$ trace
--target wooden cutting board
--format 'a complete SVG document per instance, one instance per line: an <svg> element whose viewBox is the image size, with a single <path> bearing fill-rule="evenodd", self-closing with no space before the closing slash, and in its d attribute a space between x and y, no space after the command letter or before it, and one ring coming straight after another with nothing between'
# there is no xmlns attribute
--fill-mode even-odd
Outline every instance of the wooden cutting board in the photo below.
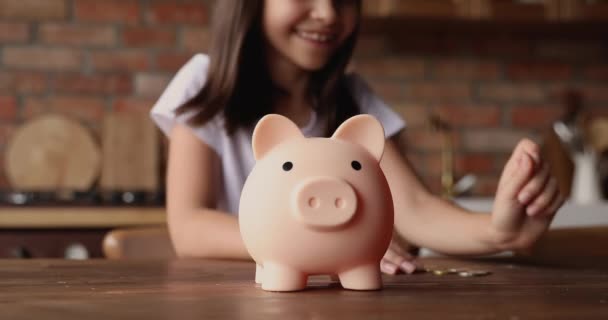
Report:
<svg viewBox="0 0 608 320"><path fill-rule="evenodd" d="M57 189L84 191L91 188L99 176L101 157L99 146L89 130L78 122L68 117L56 114L46 114L27 122L16 130L9 140L5 154L5 171L10 184L14 189L52 191Z"/></svg>
<svg viewBox="0 0 608 320"><path fill-rule="evenodd" d="M591 124L588 130L588 134L591 146L599 153L597 154L604 152L608 150L608 118L598 118L591 122Z"/></svg>
<svg viewBox="0 0 608 320"><path fill-rule="evenodd" d="M104 118L101 135L103 164L100 183L101 189L105 191L114 191L118 190L127 191L145 191L154 192L159 190L160 162L159 137L158 131L152 122L147 112L117 113L110 112Z"/></svg>

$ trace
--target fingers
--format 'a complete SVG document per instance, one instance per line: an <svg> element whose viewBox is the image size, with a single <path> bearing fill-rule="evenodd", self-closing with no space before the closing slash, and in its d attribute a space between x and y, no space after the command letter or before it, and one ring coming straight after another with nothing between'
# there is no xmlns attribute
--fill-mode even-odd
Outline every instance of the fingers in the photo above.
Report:
<svg viewBox="0 0 608 320"><path fill-rule="evenodd" d="M538 214L526 220L516 245L517 249L529 249L545 233L554 217L556 212L563 203L564 199L560 193L556 198L547 211L542 214Z"/></svg>
<svg viewBox="0 0 608 320"><path fill-rule="evenodd" d="M528 139L522 139L517 145L513 152L504 169L503 175L505 179L500 180L506 182L511 178L520 172L520 166L523 155L526 154L530 156L535 164L540 162L540 149L537 144L532 141Z"/></svg>
<svg viewBox="0 0 608 320"><path fill-rule="evenodd" d="M555 190L548 190L545 192L528 208L527 213L528 215L536 217L547 216L551 216L555 214L561 207L564 203L566 199L556 185ZM554 177L550 179L555 180ZM544 200L549 199L551 200Z"/></svg>
<svg viewBox="0 0 608 320"><path fill-rule="evenodd" d="M535 215L542 212L545 212L548 207L554 202L559 195L559 189L557 184L557 180L553 177L549 177L547 182L538 196L528 205L526 209L526 213L531 216Z"/></svg>
<svg viewBox="0 0 608 320"><path fill-rule="evenodd" d="M524 186L529 179L533 171L534 161L531 156L524 152L521 155L517 163L517 166L509 176L505 177L505 180L501 189L502 189L501 196L505 198L505 200L516 200L517 194Z"/></svg>
<svg viewBox="0 0 608 320"><path fill-rule="evenodd" d="M398 265L383 258L380 265L382 272L390 275L394 275L400 272L405 272L403 273L411 274L415 272L417 267L414 263L406 260L402 261Z"/></svg>
<svg viewBox="0 0 608 320"><path fill-rule="evenodd" d="M544 212L546 214L550 215L554 215L562 206L565 202L566 198L559 190L558 193L556 197Z"/></svg>
<svg viewBox="0 0 608 320"><path fill-rule="evenodd" d="M535 163L535 164L539 164L541 159L540 154L540 147L530 139L522 139L519 144L518 146L524 150L527 154L531 156Z"/></svg>
<svg viewBox="0 0 608 320"><path fill-rule="evenodd" d="M530 248L544 233L548 228L560 207L564 204L566 198L561 192L557 191L547 207L539 211L527 220L521 233L522 235L518 241L517 247L521 249Z"/></svg>
<svg viewBox="0 0 608 320"><path fill-rule="evenodd" d="M539 196L543 192L548 181L550 176L550 170L549 166L546 161L541 164L540 169L525 185L521 190L518 195L518 199L520 203L524 205L528 205L531 201ZM557 182L553 179L553 187L557 190ZM552 199L545 199L547 202Z"/></svg>
<svg viewBox="0 0 608 320"><path fill-rule="evenodd" d="M396 274L400 271L410 274L416 270L416 265L413 261L415 258L410 254L401 250L400 252L391 246L387 251L381 261L380 266L381 272L392 275Z"/></svg>

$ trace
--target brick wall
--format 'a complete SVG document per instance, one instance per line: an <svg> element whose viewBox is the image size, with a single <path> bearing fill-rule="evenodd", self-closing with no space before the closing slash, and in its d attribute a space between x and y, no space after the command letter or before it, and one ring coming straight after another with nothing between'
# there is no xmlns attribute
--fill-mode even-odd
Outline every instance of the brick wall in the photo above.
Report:
<svg viewBox="0 0 608 320"><path fill-rule="evenodd" d="M403 144L414 167L431 189L439 191L440 137L429 129L426 120L430 112L439 114L453 125L456 151L455 167L457 176L474 172L481 178L474 195L494 194L499 173L515 143L524 135L540 141L542 129L560 116L563 107L559 97L564 88L575 87L584 93L587 105L594 113L608 115L608 45L605 39L567 39L556 37L477 36L450 34L420 34L404 30L399 37L376 34L362 36L355 60L355 68L365 76L377 92L407 119L409 125ZM187 1L153 0L0 0L0 153L16 127L24 121L44 112L57 111L76 117L96 130L98 122L106 111L114 111L148 110L177 69L195 52L204 51L207 43L210 0ZM0 173L0 187L8 186L4 175Z"/></svg>

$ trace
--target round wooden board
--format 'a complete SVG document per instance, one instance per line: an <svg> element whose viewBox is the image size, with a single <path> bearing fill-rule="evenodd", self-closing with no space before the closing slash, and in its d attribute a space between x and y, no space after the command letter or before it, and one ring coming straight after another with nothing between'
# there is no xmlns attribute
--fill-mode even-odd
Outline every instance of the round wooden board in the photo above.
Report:
<svg viewBox="0 0 608 320"><path fill-rule="evenodd" d="M12 188L20 190L89 190L100 174L101 160L100 148L90 132L79 123L64 116L53 114L48 114L29 121L19 128L10 139L5 154L5 171Z"/></svg>

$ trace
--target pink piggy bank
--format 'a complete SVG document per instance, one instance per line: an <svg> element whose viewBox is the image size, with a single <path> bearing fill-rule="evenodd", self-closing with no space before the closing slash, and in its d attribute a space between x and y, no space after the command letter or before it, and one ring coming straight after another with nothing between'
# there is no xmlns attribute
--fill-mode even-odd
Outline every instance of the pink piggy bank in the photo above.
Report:
<svg viewBox="0 0 608 320"><path fill-rule="evenodd" d="M305 138L297 126L285 117L273 114L261 119L255 128L252 139L253 153L257 161L244 186L240 200L239 215L240 230L247 250L256 262L256 282L261 284L265 291L293 291L305 289L309 275L337 275L344 288L354 290L376 290L382 287L379 264L390 243L393 227L393 204L388 183L379 165L384 149L385 140L383 127L374 117L367 115L358 115L347 120L339 127L331 138Z"/></svg>

